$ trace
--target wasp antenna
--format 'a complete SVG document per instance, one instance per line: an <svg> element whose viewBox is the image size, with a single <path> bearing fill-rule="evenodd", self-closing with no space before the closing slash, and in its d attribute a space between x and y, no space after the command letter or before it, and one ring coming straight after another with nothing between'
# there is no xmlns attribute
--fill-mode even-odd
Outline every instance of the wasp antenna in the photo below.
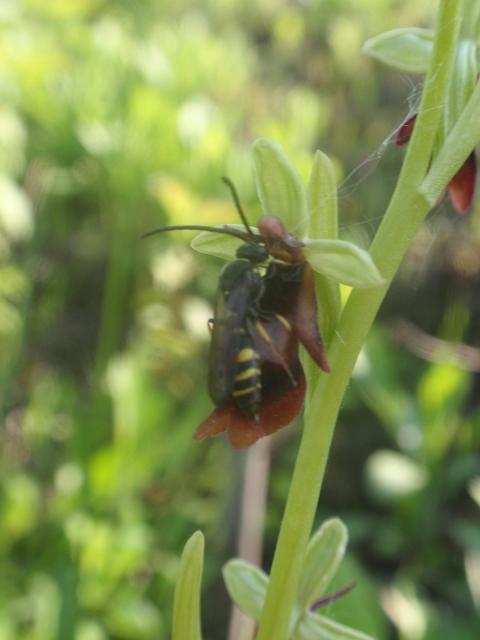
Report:
<svg viewBox="0 0 480 640"><path fill-rule="evenodd" d="M230 190L237 210L244 225L249 235L253 238L255 235L252 231L249 225L245 214L242 208L238 194L234 185L232 181L227 177L223 176L222 180L227 186Z"/></svg>
<svg viewBox="0 0 480 640"><path fill-rule="evenodd" d="M198 225L173 225L171 226L165 226L157 228L142 234L141 238L145 238L156 234L164 232L181 230L194 231L204 231L228 235L232 236L244 241L250 240L250 237L244 232L227 226L223 227L217 227Z"/></svg>
<svg viewBox="0 0 480 640"><path fill-rule="evenodd" d="M180 230L200 230L204 231L207 230L211 230L207 227L196 225L171 225L169 226L164 226L156 228L141 235L141 237L144 238L154 235L158 233L173 231Z"/></svg>

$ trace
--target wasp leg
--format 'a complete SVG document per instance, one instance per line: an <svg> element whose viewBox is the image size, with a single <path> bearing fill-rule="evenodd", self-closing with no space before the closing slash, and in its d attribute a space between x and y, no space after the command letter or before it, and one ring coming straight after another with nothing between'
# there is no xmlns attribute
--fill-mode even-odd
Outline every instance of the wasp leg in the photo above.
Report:
<svg viewBox="0 0 480 640"><path fill-rule="evenodd" d="M280 322L285 329L290 333L292 332L292 326L285 316L272 311L265 310L261 310L257 317L261 320L265 320L263 319L270 320L275 319Z"/></svg>
<svg viewBox="0 0 480 640"><path fill-rule="evenodd" d="M290 369L285 359L276 347L273 341L260 320L256 320L254 325L256 330L261 337L278 359L281 365L285 371L294 387L298 384ZM275 317L284 327L287 331L291 331L290 323L282 316L280 314L272 313L272 317Z"/></svg>

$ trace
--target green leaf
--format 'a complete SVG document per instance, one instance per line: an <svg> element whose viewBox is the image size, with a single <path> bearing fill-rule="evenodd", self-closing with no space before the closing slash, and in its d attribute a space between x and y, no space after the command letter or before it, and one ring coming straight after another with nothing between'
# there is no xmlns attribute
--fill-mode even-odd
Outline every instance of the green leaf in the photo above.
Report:
<svg viewBox="0 0 480 640"><path fill-rule="evenodd" d="M292 640L373 640L372 636L338 623L326 617L316 613L307 612L300 622L294 635Z"/></svg>
<svg viewBox="0 0 480 640"><path fill-rule="evenodd" d="M200 600L201 590L201 582L203 566L204 535L198 530L190 538L185 545L181 559L180 571L175 588L172 633L172 640L201 640Z"/></svg>
<svg viewBox="0 0 480 640"><path fill-rule="evenodd" d="M198 252L210 255L229 261L236 259L236 251L242 243L242 240L223 234L216 234L212 232L202 232L194 237L191 242L191 247ZM243 225L237 224L230 224L228 226L245 232ZM251 227L253 233L259 233L255 227ZM218 225L221 230L225 225Z"/></svg>
<svg viewBox="0 0 480 640"><path fill-rule="evenodd" d="M304 254L314 270L327 277L350 286L362 288L380 286L384 284L384 280L378 270L368 252L347 241L337 240L305 240Z"/></svg>
<svg viewBox="0 0 480 640"><path fill-rule="evenodd" d="M304 186L299 174L288 158L279 144L266 138L258 138L253 145L254 170L257 192L265 214L278 216L284 223L287 229L294 232L300 237L305 233L306 225L308 219L306 194Z"/></svg>
<svg viewBox="0 0 480 640"><path fill-rule="evenodd" d="M331 161L325 154L318 150L315 154L310 176L307 193L308 195L309 217L308 237L312 239L336 239L338 235L337 189L335 172Z"/></svg>
<svg viewBox="0 0 480 640"><path fill-rule="evenodd" d="M227 562L223 569L223 577L229 594L234 603L245 613L257 621L259 620L263 606L267 589L269 578L265 573L250 563L239 559L235 559Z"/></svg>
<svg viewBox="0 0 480 640"><path fill-rule="evenodd" d="M462 25L461 30L461 39L471 39L476 40L480 39L480 3L476 0L464 0Z"/></svg>
<svg viewBox="0 0 480 640"><path fill-rule="evenodd" d="M427 72L430 58L433 48L433 31L419 28L403 28L382 33L366 41L362 49L369 55L391 67L404 72L422 74Z"/></svg>
<svg viewBox="0 0 480 640"><path fill-rule="evenodd" d="M473 92L477 79L478 68L477 61L477 50L476 43L470 40L464 40L459 42L456 53L454 67L451 74L447 99L445 110L445 136L449 133L458 119Z"/></svg>
<svg viewBox="0 0 480 640"><path fill-rule="evenodd" d="M307 193L309 209L309 219L308 236L313 239L327 239L336 240L338 233L337 188L335 172L332 163L328 157L320 151L316 151L311 171ZM324 340L328 343L332 336L339 317L341 308L340 293L338 283L330 279L318 275L315 280L316 295L319 302L318 308L320 325ZM312 369L309 374L314 374Z"/></svg>
<svg viewBox="0 0 480 640"><path fill-rule="evenodd" d="M348 539L348 532L342 521L336 517L324 522L309 542L300 580L298 596L298 603L301 608L307 609L324 594L326 589L336 572L344 556Z"/></svg>

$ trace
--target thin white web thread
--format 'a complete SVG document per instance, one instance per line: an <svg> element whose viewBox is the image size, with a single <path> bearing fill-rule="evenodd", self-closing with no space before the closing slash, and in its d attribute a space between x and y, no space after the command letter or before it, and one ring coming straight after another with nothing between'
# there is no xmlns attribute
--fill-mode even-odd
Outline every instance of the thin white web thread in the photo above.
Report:
<svg viewBox="0 0 480 640"><path fill-rule="evenodd" d="M395 144L394 136L402 124L417 113L424 84L419 83L415 84L411 78L405 75L402 79L409 85L410 91L406 100L408 107L407 113L397 125L390 132L374 151L350 172L341 182L338 186L337 197L341 201L358 189L359 185L369 178L376 168L386 152L389 146ZM436 218L444 213L445 207L444 203L439 203L432 215L426 221L430 234L430 240L422 257L421 272L425 269L434 246L437 234L436 227ZM340 230L348 229L361 226L368 226L373 233L383 217L383 212L382 215L352 223L340 226ZM336 331L337 338L344 344L342 336ZM368 167L368 171L359 176L364 167ZM441 109L443 105L438 105L433 109Z"/></svg>
<svg viewBox="0 0 480 640"><path fill-rule="evenodd" d="M338 187L338 196L339 200L345 198L358 188L358 186L370 177L387 151L388 147L395 144L395 134L404 122L410 118L418 111L418 107L423 85L414 83L412 79L407 76L402 76L401 79L408 85L410 90L406 100L408 107L407 115L394 127L376 149L351 171L341 182ZM368 224L373 221L381 219L382 215L377 217L354 224ZM363 172L362 175L357 175L366 167L368 167L367 171Z"/></svg>
<svg viewBox="0 0 480 640"><path fill-rule="evenodd" d="M423 87L423 83L415 83L409 76L402 76L401 78L408 86L410 90L405 101L408 108L407 113L397 125L391 129L389 133L373 152L370 154L351 171L345 177L338 186L337 193L337 197L340 202L345 199L358 189L358 187L374 173L380 161L385 154L389 146L395 145L394 137L400 126L417 112ZM383 211L381 215L354 222L348 223L340 226L340 230L346 230L358 227L369 227L373 233L383 217ZM304 221L300 221L294 226L293 233L301 227ZM434 109L442 109L441 105L434 107Z"/></svg>

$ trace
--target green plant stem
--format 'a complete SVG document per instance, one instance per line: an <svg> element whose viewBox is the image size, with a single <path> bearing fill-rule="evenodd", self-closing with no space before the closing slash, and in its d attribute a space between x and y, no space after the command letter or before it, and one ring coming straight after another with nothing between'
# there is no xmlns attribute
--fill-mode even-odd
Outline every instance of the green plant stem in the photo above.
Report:
<svg viewBox="0 0 480 640"><path fill-rule="evenodd" d="M478 81L468 102L455 125L447 137L439 153L436 157L421 187L422 191L433 207L444 187L459 169L472 149L476 141L480 139L480 83Z"/></svg>
<svg viewBox="0 0 480 640"><path fill-rule="evenodd" d="M296 462L273 563L265 605L262 613L257 640L287 640L303 561L319 497L334 429L341 402L356 360L388 287L421 223L431 208L431 202L420 189L430 161L436 133L442 114L458 34L460 7L460 0L443 0L440 5L434 49L417 122L397 186L382 223L371 246L372 257L387 282L385 287L353 291L343 311L329 350L331 374L320 376L317 384L309 396L305 413L305 427ZM472 139L470 150L475 143Z"/></svg>

